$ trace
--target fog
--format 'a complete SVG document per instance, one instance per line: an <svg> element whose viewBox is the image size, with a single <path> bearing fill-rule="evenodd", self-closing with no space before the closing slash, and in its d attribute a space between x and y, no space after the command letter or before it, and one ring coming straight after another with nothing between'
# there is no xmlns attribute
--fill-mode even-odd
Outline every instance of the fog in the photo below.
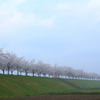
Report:
<svg viewBox="0 0 100 100"><path fill-rule="evenodd" d="M100 24L100 0L70 0L72 1L66 0L56 0L52 1L48 0L4 0L0 1L0 48L4 48L4 52L9 51L7 52L12 52L12 51L19 57L23 57L28 61L34 59L38 62L40 60L47 64L49 64L53 67L56 63L59 66L69 66L74 69L76 70L78 69L82 69L86 72L91 72L95 73L100 74L100 60L99 62L100 56Z"/></svg>

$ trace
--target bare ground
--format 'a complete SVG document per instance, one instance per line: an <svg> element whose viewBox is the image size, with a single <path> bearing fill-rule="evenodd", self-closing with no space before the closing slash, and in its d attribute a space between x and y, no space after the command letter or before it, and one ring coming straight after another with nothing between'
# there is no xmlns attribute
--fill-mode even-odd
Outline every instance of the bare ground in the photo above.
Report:
<svg viewBox="0 0 100 100"><path fill-rule="evenodd" d="M8 99L0 99L1 100L100 100L100 95L98 95L100 94L96 95L88 94L90 95L82 94L73 94L75 95L71 94L67 94L69 95L54 95L42 96L38 96L28 97L16 98L10 99L12 98Z"/></svg>

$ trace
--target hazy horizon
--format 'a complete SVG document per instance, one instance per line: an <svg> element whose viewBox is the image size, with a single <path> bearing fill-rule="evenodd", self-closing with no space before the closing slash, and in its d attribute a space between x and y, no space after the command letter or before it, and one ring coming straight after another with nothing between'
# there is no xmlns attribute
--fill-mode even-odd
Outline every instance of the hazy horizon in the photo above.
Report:
<svg viewBox="0 0 100 100"><path fill-rule="evenodd" d="M75 69L84 69L84 71L90 72L94 72L100 74L100 60L99 62L100 56L100 4L100 0L48 0L0 0L0 48L4 48L4 51L8 51L10 52L12 51L20 57L24 57L28 60L35 59L36 61L41 60L45 63L47 63L53 65L56 63L60 66L69 66Z"/></svg>

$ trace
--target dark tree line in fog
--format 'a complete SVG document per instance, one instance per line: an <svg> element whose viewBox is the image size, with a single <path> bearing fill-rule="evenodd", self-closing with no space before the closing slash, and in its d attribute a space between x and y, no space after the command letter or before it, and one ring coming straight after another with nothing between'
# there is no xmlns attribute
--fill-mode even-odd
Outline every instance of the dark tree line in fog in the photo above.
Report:
<svg viewBox="0 0 100 100"><path fill-rule="evenodd" d="M2 72L2 74L5 74L6 71L8 75L10 74L14 74L14 71L17 71L17 75L22 75L22 73L26 73L25 74L27 77L30 73L33 76L46 77L50 77L65 78L81 79L100 79L100 75L95 73L90 73L83 71L85 70L79 69L73 69L72 67L64 66L59 66L56 64L53 66L52 66L49 64L44 63L41 61L35 62L35 60L34 59L30 61L26 60L22 57L18 57L16 54L9 52L3 52L3 49L0 49L0 69Z"/></svg>

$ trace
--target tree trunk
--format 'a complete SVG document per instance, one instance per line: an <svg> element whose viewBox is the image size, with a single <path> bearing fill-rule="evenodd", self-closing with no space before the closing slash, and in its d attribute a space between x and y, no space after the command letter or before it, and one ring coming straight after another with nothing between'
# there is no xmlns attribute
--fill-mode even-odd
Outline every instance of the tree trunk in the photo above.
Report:
<svg viewBox="0 0 100 100"><path fill-rule="evenodd" d="M4 75L4 69L2 70L3 72Z"/></svg>
<svg viewBox="0 0 100 100"><path fill-rule="evenodd" d="M32 73L34 77L34 69L32 72Z"/></svg>
<svg viewBox="0 0 100 100"><path fill-rule="evenodd" d="M29 73L25 72L26 76L29 76L27 74Z"/></svg>
<svg viewBox="0 0 100 100"><path fill-rule="evenodd" d="M13 71L11 71L11 75L13 75Z"/></svg>
<svg viewBox="0 0 100 100"><path fill-rule="evenodd" d="M49 77L50 79L50 75L49 73Z"/></svg>
<svg viewBox="0 0 100 100"><path fill-rule="evenodd" d="M19 71L17 69L17 75L19 75Z"/></svg>
<svg viewBox="0 0 100 100"><path fill-rule="evenodd" d="M17 75L19 75L18 66L17 68Z"/></svg>
<svg viewBox="0 0 100 100"><path fill-rule="evenodd" d="M9 74L10 69L8 65L8 67L8 76Z"/></svg>

